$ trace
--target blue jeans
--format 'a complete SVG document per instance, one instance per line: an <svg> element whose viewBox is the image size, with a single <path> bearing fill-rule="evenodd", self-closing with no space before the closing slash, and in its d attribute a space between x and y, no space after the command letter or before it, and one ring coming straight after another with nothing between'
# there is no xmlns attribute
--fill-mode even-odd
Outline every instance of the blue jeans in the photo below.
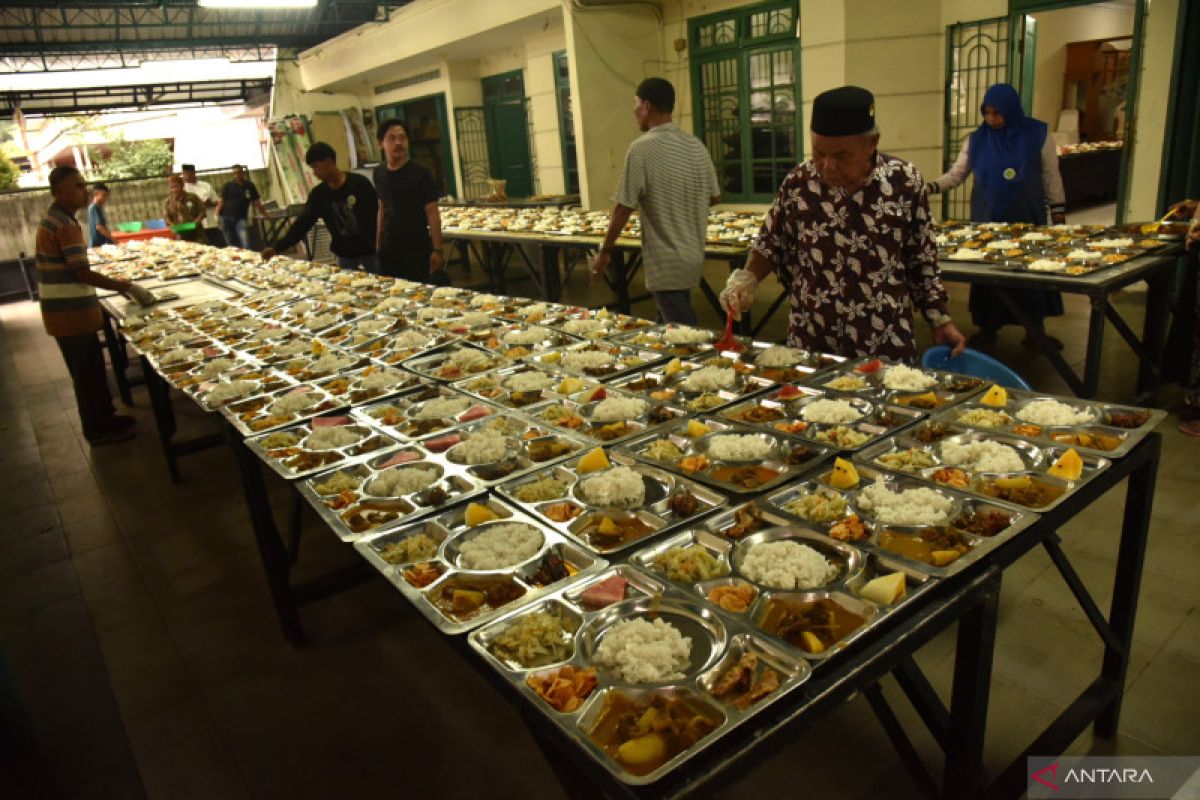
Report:
<svg viewBox="0 0 1200 800"><path fill-rule="evenodd" d="M340 268L347 269L359 270L373 273L376 272L376 254L369 254L358 256L336 256L337 263Z"/></svg>
<svg viewBox="0 0 1200 800"><path fill-rule="evenodd" d="M247 233L247 220L221 216L220 219L220 227L228 246L232 246L244 248L249 248L249 243Z"/></svg>

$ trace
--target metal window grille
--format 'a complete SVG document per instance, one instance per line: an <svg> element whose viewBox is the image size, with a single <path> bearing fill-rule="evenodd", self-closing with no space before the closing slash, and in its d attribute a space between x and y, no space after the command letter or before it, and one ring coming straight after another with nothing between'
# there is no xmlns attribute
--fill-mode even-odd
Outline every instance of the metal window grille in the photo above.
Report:
<svg viewBox="0 0 1200 800"><path fill-rule="evenodd" d="M985 92L991 85L1009 80L1010 31L1008 17L990 19L952 25L947 28L947 74L946 79L943 160L945 169L949 169L955 162L964 142L981 122L980 107ZM968 219L970 215L970 194L974 179L970 178L959 187L942 195L942 219Z"/></svg>
<svg viewBox="0 0 1200 800"><path fill-rule="evenodd" d="M461 175L462 190L464 199L474 199L487 196L490 191L488 181L490 172L484 110L482 107L463 107L454 109Z"/></svg>

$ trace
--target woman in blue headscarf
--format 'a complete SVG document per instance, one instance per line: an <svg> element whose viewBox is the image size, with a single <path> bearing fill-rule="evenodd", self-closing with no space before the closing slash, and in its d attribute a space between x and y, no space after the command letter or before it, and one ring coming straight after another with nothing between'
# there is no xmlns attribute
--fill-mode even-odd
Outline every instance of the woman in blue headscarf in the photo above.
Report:
<svg viewBox="0 0 1200 800"><path fill-rule="evenodd" d="M1044 122L1025 116L1016 90L1009 84L995 84L986 91L981 107L984 121L966 140L955 164L948 172L926 185L931 193L948 190L962 184L970 174L974 175L971 203L971 221L1046 224L1048 212L1053 224L1065 223L1065 195L1059 170L1055 143ZM969 307L979 333L971 339L972 344L987 345L994 342L1000 327L1018 322L992 288L972 285ZM1045 317L1063 315L1062 296L1056 291L1008 289L1013 299L1035 317L1040 328ZM1061 342L1050 336L1051 344L1061 348ZM1033 345L1033 340L1028 336L1023 343Z"/></svg>

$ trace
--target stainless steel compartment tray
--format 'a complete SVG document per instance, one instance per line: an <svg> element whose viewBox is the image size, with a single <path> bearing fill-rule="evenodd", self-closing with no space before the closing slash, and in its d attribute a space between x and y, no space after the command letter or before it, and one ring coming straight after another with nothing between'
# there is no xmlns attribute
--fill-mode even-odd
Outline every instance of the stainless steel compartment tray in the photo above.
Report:
<svg viewBox="0 0 1200 800"><path fill-rule="evenodd" d="M911 368L895 360L883 358L859 358L841 364L803 381L803 385L837 395L861 397L880 402L885 402L925 411L933 411L954 405L978 394L989 386L990 382L977 377L923 367L916 368L932 380L930 386L916 389L899 389L889 387L886 383L888 370L897 366Z"/></svg>
<svg viewBox="0 0 1200 800"><path fill-rule="evenodd" d="M357 424L348 416L336 417L319 417L289 428L253 437L246 440L247 447L275 472L286 480L292 480L323 472L335 466L340 467L355 464L363 460L376 457L400 446L399 440L361 423ZM333 422L327 429L337 428L357 437L354 441L335 447L315 449L308 446L309 439L319 428L316 424L323 421Z"/></svg>
<svg viewBox="0 0 1200 800"><path fill-rule="evenodd" d="M709 429L709 433L697 438L688 435L690 421L682 421L666 426L658 431L632 440L621 446L621 450L639 459L676 473L686 478L710 485L732 495L750 495L759 494L785 484L818 468L834 452L831 448L805 442L777 433L770 433L714 417L702 416L693 420ZM772 442L772 454L753 463L727 462L707 456L707 444L711 437L724 434L754 436ZM654 443L665 440L683 455L673 461L657 458L649 452ZM732 467L748 470L765 470L736 483L724 479L714 471ZM684 459L704 459L700 469L689 471L683 468Z"/></svg>
<svg viewBox="0 0 1200 800"><path fill-rule="evenodd" d="M472 630L516 609L522 608L604 569L608 565L605 560L580 548L557 532L502 500L494 497L486 500L486 504L499 518L474 526L467 526L464 515L467 503L461 503L435 516L359 538L354 545L357 551L389 580L428 619L443 633L454 635ZM535 553L514 566L493 570L473 570L463 568L459 548L462 542L486 532L491 527L516 523L523 524L539 531L543 540ZM386 546L417 535L424 535L436 543L436 552L418 562L391 563L383 557ZM441 573L431 583L418 587L405 578L405 572L417 564L427 564ZM486 599L472 610L460 605L455 612L456 592L483 592ZM537 574L548 559L558 559L568 576L559 578ZM492 606L491 592L507 602Z"/></svg>

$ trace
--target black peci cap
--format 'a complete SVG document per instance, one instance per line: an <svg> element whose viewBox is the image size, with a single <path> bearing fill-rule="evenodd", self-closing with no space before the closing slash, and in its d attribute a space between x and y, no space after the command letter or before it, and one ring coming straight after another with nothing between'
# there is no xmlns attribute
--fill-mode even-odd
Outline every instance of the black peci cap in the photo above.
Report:
<svg viewBox="0 0 1200 800"><path fill-rule="evenodd" d="M868 90L855 86L844 86L818 94L814 101L811 122L811 132L826 136L846 136L867 133L876 127L874 97Z"/></svg>
<svg viewBox="0 0 1200 800"><path fill-rule="evenodd" d="M195 171L195 166L192 164L181 164L181 171Z"/></svg>

